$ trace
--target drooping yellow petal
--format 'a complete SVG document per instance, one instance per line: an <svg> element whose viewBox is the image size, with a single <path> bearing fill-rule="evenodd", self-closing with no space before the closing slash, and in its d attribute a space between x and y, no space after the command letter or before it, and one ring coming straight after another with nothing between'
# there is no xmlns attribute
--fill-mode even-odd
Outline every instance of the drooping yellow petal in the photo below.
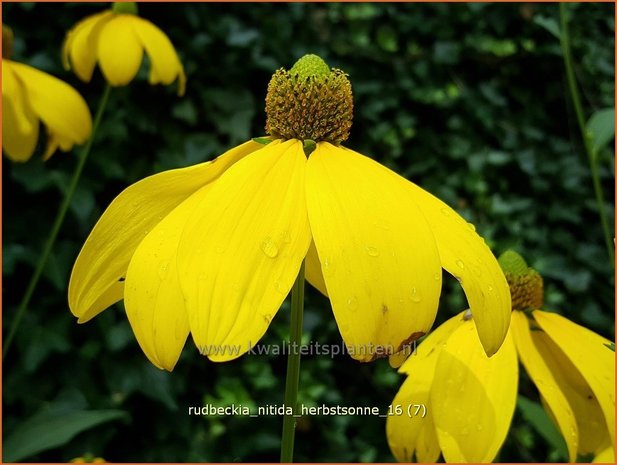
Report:
<svg viewBox="0 0 617 465"><path fill-rule="evenodd" d="M429 395L433 382L436 364L444 344L455 329L464 323L461 313L445 322L428 335L419 345L415 353L409 356L398 372L409 374L391 404L395 406L400 405L404 415L394 415L387 418L386 427L388 443L397 460L404 462L408 462L415 458L419 462L428 463L436 461L440 454L440 449L436 435ZM415 416L411 418L407 415L409 406L415 404L425 404L427 411L426 417Z"/></svg>
<svg viewBox="0 0 617 465"><path fill-rule="evenodd" d="M195 209L202 197L214 184L208 184L192 195L173 210L143 239L135 251L128 267L126 278L124 295L126 312L136 337L142 349L152 363L171 372L176 364L189 333L189 323L185 305L178 279L176 256L182 231L190 213Z"/></svg>
<svg viewBox="0 0 617 465"><path fill-rule="evenodd" d="M555 422L566 442L570 462L576 462L579 440L579 430L571 407L559 384L558 380L553 372L554 365L547 360L537 345L537 340L531 336L539 331L530 331L528 320L524 313L515 310L512 316L511 331L519 356L523 365L544 399L552 413Z"/></svg>
<svg viewBox="0 0 617 465"><path fill-rule="evenodd" d="M192 336L200 351L214 361L224 361L237 358L258 342L293 285L310 244L310 232L306 210L304 187L306 159L301 142L294 140L283 143L275 141L231 167L202 198L187 222L180 241L177 260L181 287L186 300Z"/></svg>
<svg viewBox="0 0 617 465"><path fill-rule="evenodd" d="M309 283L327 297L327 292L325 283L321 269L321 265L314 242L312 241L305 259L305 268L306 278Z"/></svg>
<svg viewBox="0 0 617 465"><path fill-rule="evenodd" d="M443 202L414 184L410 183L414 199L428 222L436 240L443 268L458 279L465 293L474 318L479 337L486 353L490 356L498 350L507 332L510 320L511 308L510 291L504 275L496 259L481 237L475 232L475 228L464 220L461 216Z"/></svg>
<svg viewBox="0 0 617 465"><path fill-rule="evenodd" d="M2 119L3 149L10 159L17 162L27 161L33 154L38 138L39 124L25 96L23 87L15 75L12 68L13 61L2 60L2 105L3 115Z"/></svg>
<svg viewBox="0 0 617 465"><path fill-rule="evenodd" d="M32 110L43 122L51 135L69 143L69 147L73 144L83 144L90 135L92 130L92 120L87 104L78 92L66 83L50 75L29 66L18 63L13 63L12 67L18 80L22 83Z"/></svg>
<svg viewBox="0 0 617 465"><path fill-rule="evenodd" d="M136 75L140 67L143 56L143 48L136 35L133 26L138 19L135 15L128 14L116 14L111 20L107 22L101 30L97 41L99 64L106 79L111 86L120 86L128 84Z"/></svg>
<svg viewBox="0 0 617 465"><path fill-rule="evenodd" d="M607 447L596 455L593 460L593 463L608 463L613 464L615 463L615 459L614 448L612 447Z"/></svg>
<svg viewBox="0 0 617 465"><path fill-rule="evenodd" d="M151 62L151 67L149 77L150 84L171 84L177 77L179 81L178 92L180 96L184 94L186 79L183 67L170 40L160 29L150 22L139 17L135 17L132 25L136 34L149 57Z"/></svg>
<svg viewBox="0 0 617 465"><path fill-rule="evenodd" d="M472 320L468 320L451 334L439 355L430 396L430 402L438 438L444 458L447 462L461 462L482 463L491 462L497 454L507 435L515 407L518 378L518 365L515 348L511 336L507 334L501 349L491 357L487 357L479 340Z"/></svg>
<svg viewBox="0 0 617 465"><path fill-rule="evenodd" d="M614 397L615 381L615 352L609 348L610 341L587 329L557 314L538 310L533 312L533 316L541 328L563 352L582 376L591 389L603 413L609 435L614 447L615 427L615 401Z"/></svg>
<svg viewBox="0 0 617 465"><path fill-rule="evenodd" d="M328 293L340 331L354 359L367 361L396 352L406 343L419 337L429 330L435 317L441 286L441 266L433 236L421 213L411 199L406 180L392 175L389 170L363 155L322 142L310 156L307 167L307 201L310 223Z"/></svg>
<svg viewBox="0 0 617 465"><path fill-rule="evenodd" d="M79 78L84 81L90 82L98 56L97 42L101 30L114 16L113 11L107 10L88 17L76 24L68 33L64 42L62 51L63 65L65 69L72 69Z"/></svg>
<svg viewBox="0 0 617 465"><path fill-rule="evenodd" d="M187 168L167 171L149 177L127 188L114 200L103 214L88 237L74 265L69 285L69 305L74 315L78 317L80 322L87 321L112 304L122 299L127 268L136 248L150 230L177 206L200 188L216 179L230 166L245 156L265 146L251 141L230 150L215 160Z"/></svg>

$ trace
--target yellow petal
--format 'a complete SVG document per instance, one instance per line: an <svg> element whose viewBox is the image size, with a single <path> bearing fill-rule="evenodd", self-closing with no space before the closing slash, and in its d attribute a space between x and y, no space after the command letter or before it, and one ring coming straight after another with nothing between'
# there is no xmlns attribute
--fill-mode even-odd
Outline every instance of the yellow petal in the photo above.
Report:
<svg viewBox="0 0 617 465"><path fill-rule="evenodd" d="M27 161L32 155L35 149L38 138L39 128L39 123L28 102L22 85L13 72L12 62L8 60L2 60L2 104L3 116L2 120L3 150L10 159L17 162Z"/></svg>
<svg viewBox="0 0 617 465"><path fill-rule="evenodd" d="M608 346L610 341L587 329L574 323L558 314L541 311L534 311L533 316L538 324L572 363L589 386L603 413L609 435L614 447L615 426L615 401L614 397L615 381L615 354ZM585 445L581 440L581 446Z"/></svg>
<svg viewBox="0 0 617 465"><path fill-rule="evenodd" d="M312 241L305 260L305 268L306 278L309 283L327 297L327 292L325 283L321 269L321 265L314 242Z"/></svg>
<svg viewBox="0 0 617 465"><path fill-rule="evenodd" d="M518 378L518 365L515 348L511 336L507 334L501 349L489 359L479 341L472 320L468 320L451 334L441 352L437 364L430 396L430 402L438 438L444 458L447 462L461 462L482 463L491 462L497 454L507 435L515 407Z"/></svg>
<svg viewBox="0 0 617 465"><path fill-rule="evenodd" d="M129 265L126 277L124 298L127 315L139 344L152 363L159 367L171 371L177 362L189 333L189 321L178 279L176 257L181 234L189 215L198 205L202 197L214 184L208 184L179 205L160 222L141 242L135 251Z"/></svg>
<svg viewBox="0 0 617 465"><path fill-rule="evenodd" d="M572 409L560 387L558 380L553 372L555 366L547 360L537 345L538 340L531 337L539 331L530 331L528 319L523 312L514 311L512 317L511 330L521 362L540 393L543 397L553 415L554 421L564 437L567 445L570 463L576 461L579 439L579 430Z"/></svg>
<svg viewBox="0 0 617 465"><path fill-rule="evenodd" d="M479 337L486 353L490 356L498 350L507 332L510 320L511 308L510 291L504 275L496 259L481 237L476 233L474 227L443 202L411 182L415 201L425 216L436 239L443 268L459 280L466 295L475 322Z"/></svg>
<svg viewBox="0 0 617 465"><path fill-rule="evenodd" d="M307 167L307 202L311 228L325 282L339 329L351 355L358 360L367 361L396 352L406 343L428 332L435 318L441 286L441 266L432 234L418 209L411 201L407 182L367 157L326 143L319 143L315 151L310 155Z"/></svg>
<svg viewBox="0 0 617 465"><path fill-rule="evenodd" d="M177 206L200 188L219 177L228 167L250 153L263 148L263 145L250 141L227 152L215 160L187 168L167 171L149 177L134 184L126 189L114 200L103 214L90 234L77 259L73 269L69 285L69 304L72 312L84 323L112 304L122 299L127 267L136 248L150 230Z"/></svg>
<svg viewBox="0 0 617 465"><path fill-rule="evenodd" d="M434 377L436 364L445 342L449 337L463 322L462 313L445 322L428 335L419 345L416 352L401 366L399 372L409 374L391 404L395 409L398 405L404 414L388 416L386 424L387 438L391 449L398 461L408 462L414 459L423 463L436 461L440 454L440 450L435 430L432 411L429 396ZM407 415L409 406L425 404L427 413L425 417L417 416L410 417Z"/></svg>
<svg viewBox="0 0 617 465"><path fill-rule="evenodd" d="M177 260L181 287L186 300L192 336L200 351L214 361L224 361L236 358L256 344L264 333L294 283L310 243L310 237L304 192L306 159L300 141L291 140L284 143L273 142L234 165L201 197L201 201L187 222L180 241Z"/></svg>
<svg viewBox="0 0 617 465"><path fill-rule="evenodd" d="M92 122L90 113L86 103L79 93L66 83L50 75L29 66L18 63L14 63L12 67L17 77L23 86L32 109L45 124L48 132L53 137L57 137L61 140L68 142L70 148L73 144L83 144L90 135L92 130Z"/></svg>
<svg viewBox="0 0 617 465"><path fill-rule="evenodd" d="M613 447L607 447L607 448L603 450L596 455L593 460L593 463L607 463L614 464L615 462L615 456Z"/></svg>
<svg viewBox="0 0 617 465"><path fill-rule="evenodd" d="M72 68L76 75L82 80L88 82L90 81L96 64L98 51L97 46L100 32L107 22L114 17L114 13L108 10L88 17L76 24L68 33L64 42L62 52L63 64L66 70Z"/></svg>
<svg viewBox="0 0 617 465"><path fill-rule="evenodd" d="M171 84L177 77L179 80L178 95L184 95L186 78L183 67L170 40L160 29L150 22L137 16L132 24L136 35L149 56L151 63L151 68L149 78L150 84Z"/></svg>
<svg viewBox="0 0 617 465"><path fill-rule="evenodd" d="M135 76L140 68L143 56L143 48L136 35L133 26L139 19L133 15L127 14L118 14L105 24L100 32L97 45L99 64L106 79L111 86L120 86L128 84Z"/></svg>

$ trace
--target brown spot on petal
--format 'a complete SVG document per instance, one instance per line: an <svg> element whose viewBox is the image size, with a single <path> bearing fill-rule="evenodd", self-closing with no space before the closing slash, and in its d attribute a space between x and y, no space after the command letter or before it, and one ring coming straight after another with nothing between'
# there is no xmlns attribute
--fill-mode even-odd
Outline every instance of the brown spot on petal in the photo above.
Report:
<svg viewBox="0 0 617 465"><path fill-rule="evenodd" d="M425 332L414 332L406 339L402 342L397 350L397 352L401 351L402 350L411 343L417 340L426 334Z"/></svg>
<svg viewBox="0 0 617 465"><path fill-rule="evenodd" d="M385 315L388 311L389 310L387 306L388 305L383 304L382 306L382 310L381 310L383 315Z"/></svg>

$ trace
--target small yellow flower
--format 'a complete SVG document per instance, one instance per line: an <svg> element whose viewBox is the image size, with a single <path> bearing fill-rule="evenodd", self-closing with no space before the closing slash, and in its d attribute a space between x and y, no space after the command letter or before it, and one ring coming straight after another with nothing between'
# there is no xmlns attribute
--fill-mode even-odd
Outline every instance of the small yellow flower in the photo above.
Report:
<svg viewBox="0 0 617 465"><path fill-rule="evenodd" d="M570 461L574 462L579 455L595 454L598 461L613 460L615 407L614 402L615 372L615 357L609 341L593 332L557 314L539 310L543 302L542 277L529 267L518 254L508 251L499 258L511 288L513 309L512 324L502 348L491 358L486 357L475 335L473 319L464 312L445 322L420 344L416 354L410 356L399 371L408 375L392 404L401 404L403 412L409 404L426 404L427 417L390 416L387 420L387 435L389 444L398 461L435 462L441 454L447 462L489 462L494 459L507 435L515 407L518 378L518 359L538 389L543 405L561 432L566 442Z"/></svg>
<svg viewBox="0 0 617 465"><path fill-rule="evenodd" d="M458 278L476 315L479 336L487 353L492 355L502 345L510 320L510 299L507 282L494 256L472 226L439 199L369 158L339 145L346 138L351 124L351 88L344 72L329 69L320 58L310 55L299 60L290 71L278 70L270 83L267 100L268 130L274 139L266 145L249 140L211 162L157 174L128 187L110 205L92 231L73 267L69 288L69 306L82 323L124 297L127 314L141 348L156 366L172 370L190 331L201 353L218 362L237 358L260 340L291 288L305 258L308 281L329 296L341 335L354 358L365 362L397 351L429 330L435 318L442 282L442 267ZM307 159L304 147L314 147Z"/></svg>
<svg viewBox="0 0 617 465"><path fill-rule="evenodd" d="M86 82L90 81L97 61L106 80L113 86L127 85L136 75L141 65L144 52L149 56L151 66L149 76L149 82L154 85L160 83L167 85L178 79L178 95L184 95L186 78L183 67L169 38L157 27L149 21L137 16L137 7L135 3L126 3L115 3L112 9L87 17L75 25L68 33L63 46L63 62L66 69L73 69L79 78Z"/></svg>
<svg viewBox="0 0 617 465"><path fill-rule="evenodd" d="M74 144L82 144L89 138L92 130L92 122L89 110L84 100L77 91L61 80L27 65L10 60L10 46L12 35L9 28L3 27L2 94L3 114L2 121L3 149L8 158L17 162L25 162L33 155L39 137L39 121L45 125L47 132L47 144L43 157L46 161L59 147L64 151L69 151Z"/></svg>

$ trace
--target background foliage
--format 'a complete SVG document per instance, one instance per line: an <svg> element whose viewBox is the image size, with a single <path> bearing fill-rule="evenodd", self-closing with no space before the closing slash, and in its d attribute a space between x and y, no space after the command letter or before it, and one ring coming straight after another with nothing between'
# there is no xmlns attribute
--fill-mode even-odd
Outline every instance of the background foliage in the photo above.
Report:
<svg viewBox="0 0 617 465"><path fill-rule="evenodd" d="M86 325L77 326L66 304L67 282L74 259L97 218L120 190L151 173L208 160L248 138L263 135L265 89L274 69L291 66L303 53L316 53L350 74L355 96L355 122L348 145L379 160L448 202L477 227L497 255L510 247L520 252L545 276L546 306L610 338L614 338L613 271L605 250L587 163L567 90L559 43L558 4L140 4L140 14L166 31L178 49L189 77L186 96L177 99L174 87L149 87L145 65L131 86L115 90L54 254L3 367L4 453L35 461L63 461L90 453L112 461L277 461L282 418L212 417L188 416L188 406L241 404L252 407L282 403L285 357L245 356L234 362L216 365L200 357L190 341L172 375L153 368L139 350L120 303ZM22 166L3 161L3 325L5 332L28 281L76 161L75 154L58 153L44 165L37 156ZM101 4L3 4L4 22L15 30L15 58L64 78L84 95L94 112L104 85L99 70L88 85L61 68L60 48L65 32L81 18L107 7ZM305 404L388 406L403 379L383 360L364 365L342 356L303 358L300 399ZM587 117L598 110L614 107L614 4L573 4L571 28L573 54ZM392 461L384 433L384 419L344 416L303 418L298 427L295 452L297 461ZM523 377L519 391L525 395L516 412L511 433L498 459L505 462L565 460L559 436L546 430L535 388ZM305 341L341 342L327 301L310 289L305 320ZM438 318L439 322L466 307L465 298L453 279L447 279ZM611 203L605 206L613 225L614 157L611 144L600 153L603 188ZM287 337L288 305L275 318L263 342L277 344Z"/></svg>

